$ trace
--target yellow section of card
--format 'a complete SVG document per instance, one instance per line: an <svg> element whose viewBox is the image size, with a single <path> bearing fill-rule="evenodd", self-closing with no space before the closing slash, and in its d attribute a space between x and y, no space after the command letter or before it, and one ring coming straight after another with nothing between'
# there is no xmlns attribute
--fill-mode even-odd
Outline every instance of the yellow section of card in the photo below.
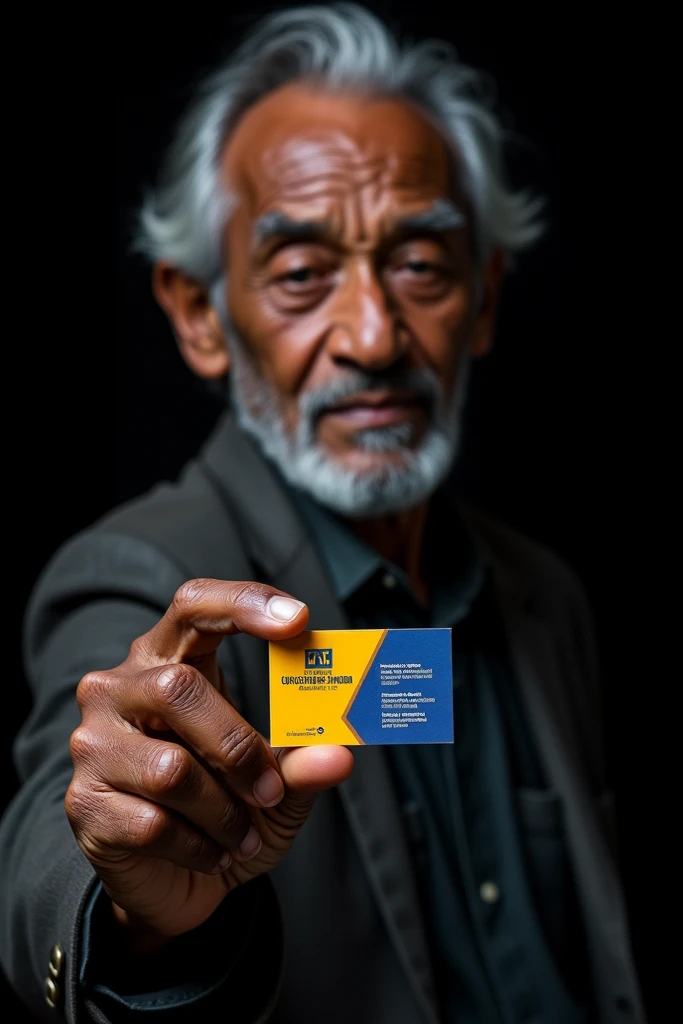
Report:
<svg viewBox="0 0 683 1024"><path fill-rule="evenodd" d="M290 640L270 644L270 702L271 744L277 747L327 744L358 745L363 742L345 719L352 702L386 634L386 630L326 630L307 631Z"/></svg>

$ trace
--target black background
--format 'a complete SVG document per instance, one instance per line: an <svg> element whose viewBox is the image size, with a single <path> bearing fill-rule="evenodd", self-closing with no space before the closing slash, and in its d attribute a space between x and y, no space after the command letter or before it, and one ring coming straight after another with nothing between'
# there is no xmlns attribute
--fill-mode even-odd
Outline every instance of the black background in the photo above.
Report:
<svg viewBox="0 0 683 1024"><path fill-rule="evenodd" d="M657 489L652 422L647 327L642 320L642 242L635 229L643 214L643 181L632 127L647 115L627 55L645 25L597 18L592 8L481 3L449 4L447 17L435 2L368 4L415 37L441 36L455 43L463 59L493 74L507 124L522 140L511 151L512 178L547 195L549 231L504 285L496 350L473 374L460 476L463 493L562 554L579 574L591 599L601 645L610 772L617 795L623 864L637 962L652 1018L665 982L652 936L659 911L652 891L662 858L652 795L657 786L654 732L668 667L659 662L658 588L653 567L661 561L661 537L653 510ZM174 475L210 429L219 407L180 362L169 328L151 298L148 266L128 252L132 214L198 74L211 67L258 15L283 4L252 4L248 15L196 0L181 18L155 9L113 8L96 23L60 26L62 46L44 58L46 99L24 119L35 155L23 185L35 200L36 226L20 239L15 255L19 278L28 286L19 323L19 365L14 379L7 460L17 550L22 552L9 605L11 712L3 717L3 777L8 798L16 785L10 759L11 738L30 706L21 676L19 634L25 601L41 567L60 543L118 502L138 494L158 478Z"/></svg>

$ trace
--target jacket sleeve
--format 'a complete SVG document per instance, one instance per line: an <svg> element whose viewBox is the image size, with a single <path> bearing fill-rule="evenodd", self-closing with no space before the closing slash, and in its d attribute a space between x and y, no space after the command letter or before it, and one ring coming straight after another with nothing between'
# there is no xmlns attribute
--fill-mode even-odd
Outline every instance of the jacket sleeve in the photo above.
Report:
<svg viewBox="0 0 683 1024"><path fill-rule="evenodd" d="M0 823L0 960L13 987L39 1020L98 1021L141 1020L140 1010L128 1012L125 1001L101 995L109 986L98 982L97 971L118 958L114 948L109 959L102 959L103 932L92 936L101 946L86 966L83 923L95 904L99 880L77 845L65 813L64 799L72 774L68 739L81 720L75 696L78 681L89 671L114 667L126 658L131 642L158 622L178 588L191 574L155 546L132 536L93 530L76 538L63 547L40 578L28 606L25 629L25 664L33 699L32 711L15 739L14 758L21 785ZM254 1024L266 1020L277 995L282 963L282 935L277 900L268 877L243 887L240 912L254 914L249 933L252 939L236 947L226 940L223 974L206 983L207 997L224 1010L218 1017L212 1012L207 1019L227 1019L232 1024ZM230 934L231 899L228 895L209 923L214 935ZM195 983L193 999L173 1010L172 1021L187 1022L200 1010L197 1000L204 996ZM153 978L154 989L173 990L176 973L164 980L162 963ZM49 970L51 951L58 944L64 953L55 978ZM52 976L58 1006L51 1008L45 1000L46 980ZM253 969L258 980L256 986L246 985Z"/></svg>

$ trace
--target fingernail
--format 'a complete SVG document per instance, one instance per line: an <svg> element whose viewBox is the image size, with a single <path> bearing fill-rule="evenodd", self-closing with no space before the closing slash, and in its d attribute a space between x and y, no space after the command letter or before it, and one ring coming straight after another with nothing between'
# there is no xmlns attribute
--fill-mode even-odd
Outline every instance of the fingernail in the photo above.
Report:
<svg viewBox="0 0 683 1024"><path fill-rule="evenodd" d="M254 785L253 789L254 795L261 805L268 807L273 806L280 801L284 793L284 786L281 778L273 768L268 768L259 778Z"/></svg>
<svg viewBox="0 0 683 1024"><path fill-rule="evenodd" d="M255 827L251 827L245 838L239 848L242 860L250 859L261 849L262 842L260 835Z"/></svg>
<svg viewBox="0 0 683 1024"><path fill-rule="evenodd" d="M287 597L276 595L271 598L266 607L266 611L269 616L280 622L290 622L300 611L304 607L303 603Z"/></svg>
<svg viewBox="0 0 683 1024"><path fill-rule="evenodd" d="M226 851L221 858L216 867L214 873L221 873L227 869L230 865L232 861L232 856L230 852Z"/></svg>

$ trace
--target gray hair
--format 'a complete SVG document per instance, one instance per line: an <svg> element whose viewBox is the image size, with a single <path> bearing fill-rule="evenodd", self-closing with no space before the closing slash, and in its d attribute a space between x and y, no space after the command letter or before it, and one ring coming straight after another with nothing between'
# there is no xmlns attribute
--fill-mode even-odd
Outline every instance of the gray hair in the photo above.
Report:
<svg viewBox="0 0 683 1024"><path fill-rule="evenodd" d="M529 245L543 232L538 216L543 201L525 191L513 191L507 183L503 159L504 129L494 112L481 74L461 63L451 45L432 40L410 45L400 43L376 16L353 3L291 8L265 17L224 65L206 79L182 121L166 159L157 190L148 193L141 209L135 249L155 261L164 258L209 287L222 277L221 235L232 204L219 179L219 164L224 147L239 118L256 102L284 84L299 80L316 82L330 89L348 89L411 100L431 118L461 161L464 185L472 206L476 254L483 259L498 246L511 255Z"/></svg>

